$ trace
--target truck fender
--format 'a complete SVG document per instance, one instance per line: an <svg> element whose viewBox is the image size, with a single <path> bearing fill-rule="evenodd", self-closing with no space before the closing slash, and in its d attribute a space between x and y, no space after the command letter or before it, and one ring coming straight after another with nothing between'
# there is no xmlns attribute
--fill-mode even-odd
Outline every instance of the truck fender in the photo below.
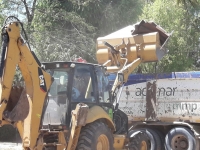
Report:
<svg viewBox="0 0 200 150"><path fill-rule="evenodd" d="M90 108L88 112L86 120L86 124L93 122L99 119L105 119L108 126L112 131L115 131L115 126L112 120L109 115L105 112L105 110L99 106L94 106Z"/></svg>

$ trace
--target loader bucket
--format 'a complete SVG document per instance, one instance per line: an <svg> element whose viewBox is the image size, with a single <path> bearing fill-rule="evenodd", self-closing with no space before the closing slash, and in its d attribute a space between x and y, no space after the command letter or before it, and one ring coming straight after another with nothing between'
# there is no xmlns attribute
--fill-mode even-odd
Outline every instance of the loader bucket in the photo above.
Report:
<svg viewBox="0 0 200 150"><path fill-rule="evenodd" d="M107 63L106 67L107 66L112 66L116 65L116 61L120 62L120 60L123 64L123 58L127 59L127 64L131 63L138 58L141 58L142 62L155 62L160 60L168 51L166 48L166 44L171 34L167 34L161 27L157 25L153 22L146 22L142 20L142 21L136 24L128 26L124 28L110 34L104 37L101 37L97 39L97 52L96 54L98 63L100 64L104 64L110 60L110 64ZM118 53L119 55L115 57L117 58L112 57L112 53L113 51L116 55ZM105 43L109 43L106 46Z"/></svg>
<svg viewBox="0 0 200 150"><path fill-rule="evenodd" d="M166 48L167 46L168 41L173 32L172 32L169 34L167 34L165 30L161 27L153 22L147 22L143 20L140 23L136 24L135 23L135 28L136 29L132 30L132 35L143 34L151 33L154 32L158 32L159 34L160 47L161 46L159 49L156 49L156 55L159 61L160 60L161 60L163 56L167 54L169 50Z"/></svg>
<svg viewBox="0 0 200 150"><path fill-rule="evenodd" d="M27 117L29 110L29 105L26 93L26 91L23 87L19 87L13 86L15 87L12 87L10 95L8 102L8 103L4 112L4 118L12 122L22 121L23 120Z"/></svg>

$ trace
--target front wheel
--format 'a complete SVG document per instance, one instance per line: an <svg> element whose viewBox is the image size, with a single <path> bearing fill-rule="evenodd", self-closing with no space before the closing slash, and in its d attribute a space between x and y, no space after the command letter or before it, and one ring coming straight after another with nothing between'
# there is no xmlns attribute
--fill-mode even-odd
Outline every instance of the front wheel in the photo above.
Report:
<svg viewBox="0 0 200 150"><path fill-rule="evenodd" d="M95 121L95 122L89 124L82 128L79 139L76 150L113 150L113 137L111 131L103 122L99 121Z"/></svg>

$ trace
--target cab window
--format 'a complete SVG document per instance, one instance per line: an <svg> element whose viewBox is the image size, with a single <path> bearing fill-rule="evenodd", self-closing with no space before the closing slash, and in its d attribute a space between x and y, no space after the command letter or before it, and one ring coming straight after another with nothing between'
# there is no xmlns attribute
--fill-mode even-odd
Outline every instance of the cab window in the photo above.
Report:
<svg viewBox="0 0 200 150"><path fill-rule="evenodd" d="M88 65L82 65L80 64L75 66L74 77L73 81L72 94L71 100L75 102L77 101L84 102L94 102L95 100L94 92L93 79L90 66Z"/></svg>
<svg viewBox="0 0 200 150"><path fill-rule="evenodd" d="M102 67L96 67L98 85L99 95L99 102L105 103L109 103L110 102L109 97L109 82L107 76L105 76L104 71Z"/></svg>

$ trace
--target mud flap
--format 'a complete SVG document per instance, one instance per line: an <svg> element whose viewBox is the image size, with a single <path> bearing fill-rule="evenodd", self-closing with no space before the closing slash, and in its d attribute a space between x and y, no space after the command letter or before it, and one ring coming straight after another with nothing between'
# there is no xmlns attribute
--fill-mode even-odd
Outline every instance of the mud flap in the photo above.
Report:
<svg viewBox="0 0 200 150"><path fill-rule="evenodd" d="M29 112L29 105L27 96L26 91L24 88L20 88L14 87L11 90L11 92L7 106L5 111L4 112L4 118L7 120L11 122L15 122L24 120L27 116Z"/></svg>
<svg viewBox="0 0 200 150"><path fill-rule="evenodd" d="M156 81L153 81L153 83L149 82L147 82L146 98L146 121L155 121L157 120L157 116L156 111L157 113L157 109L156 106L157 108L156 92Z"/></svg>

